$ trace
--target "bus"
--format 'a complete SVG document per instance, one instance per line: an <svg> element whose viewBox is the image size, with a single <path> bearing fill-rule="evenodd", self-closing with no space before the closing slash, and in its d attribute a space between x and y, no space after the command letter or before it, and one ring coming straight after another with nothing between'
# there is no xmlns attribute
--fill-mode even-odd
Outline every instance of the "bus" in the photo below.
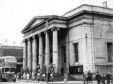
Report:
<svg viewBox="0 0 113 84"><path fill-rule="evenodd" d="M16 57L12 56L2 56L4 57L0 57L0 81L11 81L15 82L16 81L16 77L15 73L16 69L17 61Z"/></svg>

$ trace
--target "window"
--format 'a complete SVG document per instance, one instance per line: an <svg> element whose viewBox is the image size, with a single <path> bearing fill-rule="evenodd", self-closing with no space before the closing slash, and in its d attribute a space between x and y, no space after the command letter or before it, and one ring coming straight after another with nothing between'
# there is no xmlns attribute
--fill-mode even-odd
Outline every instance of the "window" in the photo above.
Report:
<svg viewBox="0 0 113 84"><path fill-rule="evenodd" d="M83 65L79 66L70 66L69 69L69 73L72 74L83 74Z"/></svg>
<svg viewBox="0 0 113 84"><path fill-rule="evenodd" d="M112 54L113 49L112 51L113 47L112 48L113 44L109 42L108 44L107 42L107 50L108 58L108 62L112 62L112 56L113 52Z"/></svg>
<svg viewBox="0 0 113 84"><path fill-rule="evenodd" d="M66 62L66 47L64 46L63 45L62 49L63 61L65 64Z"/></svg>
<svg viewBox="0 0 113 84"><path fill-rule="evenodd" d="M74 50L75 58L75 62L78 62L79 58L78 57L78 43L74 43Z"/></svg>
<svg viewBox="0 0 113 84"><path fill-rule="evenodd" d="M7 72L9 71L9 68L4 68L6 73Z"/></svg>

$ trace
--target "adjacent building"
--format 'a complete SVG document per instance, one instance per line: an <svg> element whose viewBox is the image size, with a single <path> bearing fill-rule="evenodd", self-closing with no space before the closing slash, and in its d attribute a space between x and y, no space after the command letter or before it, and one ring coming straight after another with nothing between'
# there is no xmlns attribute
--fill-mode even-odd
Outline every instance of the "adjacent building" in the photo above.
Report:
<svg viewBox="0 0 113 84"><path fill-rule="evenodd" d="M23 64L23 47L22 46L18 46L6 45L1 45L0 48L0 55L1 57L6 56L13 56L17 58L17 70L16 68L17 72L20 72Z"/></svg>
<svg viewBox="0 0 113 84"><path fill-rule="evenodd" d="M84 4L68 12L61 16L54 15L42 16L35 16L26 26L22 31L24 35L24 43L25 45L24 50L23 63L23 67L24 69L29 68L32 72L32 77L34 77L34 73L36 70L37 64L40 64L40 68L42 71L45 66L48 70L49 64L53 64L55 68L55 73L59 73L60 74L65 72L65 71L69 73L70 74L79 74L89 70L92 72L100 71L101 72L113 72L113 9L109 8L101 7L92 5L88 5Z"/></svg>

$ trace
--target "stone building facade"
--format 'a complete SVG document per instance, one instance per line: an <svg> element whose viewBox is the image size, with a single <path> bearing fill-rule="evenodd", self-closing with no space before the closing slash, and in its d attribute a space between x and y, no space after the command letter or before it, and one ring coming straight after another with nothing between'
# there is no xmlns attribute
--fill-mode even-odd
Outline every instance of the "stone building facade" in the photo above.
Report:
<svg viewBox="0 0 113 84"><path fill-rule="evenodd" d="M92 70L90 71L94 72L98 71L105 72L112 71L113 73L113 9L102 7L84 4L68 12L61 16L54 15L44 16L35 16L26 26L22 31L24 35L24 44L25 44L23 60L23 66L24 70L27 66L31 71L32 69L32 75L34 78L34 73L38 64L40 64L40 69L42 70L44 66L48 68L50 64L53 64L55 68L55 73L62 73L66 71L67 72L71 74L76 74L81 73L84 71Z"/></svg>

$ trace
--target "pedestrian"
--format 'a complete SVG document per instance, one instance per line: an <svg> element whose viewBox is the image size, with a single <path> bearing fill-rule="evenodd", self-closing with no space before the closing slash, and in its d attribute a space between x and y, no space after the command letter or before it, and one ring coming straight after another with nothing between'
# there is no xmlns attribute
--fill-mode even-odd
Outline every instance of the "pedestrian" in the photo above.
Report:
<svg viewBox="0 0 113 84"><path fill-rule="evenodd" d="M26 78L27 76L27 83L30 77L30 74L27 72Z"/></svg>
<svg viewBox="0 0 113 84"><path fill-rule="evenodd" d="M96 78L95 78L97 82L97 84L100 84L101 82L101 76L99 72L96 73Z"/></svg>
<svg viewBox="0 0 113 84"><path fill-rule="evenodd" d="M17 77L16 73L14 73L14 77L13 82L16 82L17 81Z"/></svg>
<svg viewBox="0 0 113 84"><path fill-rule="evenodd" d="M51 75L51 80L53 83L54 77L54 73L52 71L50 75Z"/></svg>
<svg viewBox="0 0 113 84"><path fill-rule="evenodd" d="M86 70L83 74L83 78L84 84L87 83L88 84L88 74Z"/></svg>
<svg viewBox="0 0 113 84"><path fill-rule="evenodd" d="M110 84L111 76L110 72L107 74L106 75L107 84Z"/></svg>
<svg viewBox="0 0 113 84"><path fill-rule="evenodd" d="M104 73L102 73L101 80L102 84L105 84L106 77Z"/></svg>
<svg viewBox="0 0 113 84"><path fill-rule="evenodd" d="M48 79L47 77L47 82L51 81L50 80L50 72L48 71L47 75Z"/></svg>
<svg viewBox="0 0 113 84"><path fill-rule="evenodd" d="M64 74L64 82L66 82L68 78L68 75L66 71Z"/></svg>
<svg viewBox="0 0 113 84"><path fill-rule="evenodd" d="M40 80L40 72L37 72L37 79L39 83Z"/></svg>
<svg viewBox="0 0 113 84"><path fill-rule="evenodd" d="M24 71L23 76L24 81L26 78L26 73Z"/></svg>
<svg viewBox="0 0 113 84"><path fill-rule="evenodd" d="M49 69L50 76L52 83L54 79L54 69L53 64L52 64Z"/></svg>
<svg viewBox="0 0 113 84"><path fill-rule="evenodd" d="M92 84L92 74L90 70L88 72L88 83L91 83Z"/></svg>

